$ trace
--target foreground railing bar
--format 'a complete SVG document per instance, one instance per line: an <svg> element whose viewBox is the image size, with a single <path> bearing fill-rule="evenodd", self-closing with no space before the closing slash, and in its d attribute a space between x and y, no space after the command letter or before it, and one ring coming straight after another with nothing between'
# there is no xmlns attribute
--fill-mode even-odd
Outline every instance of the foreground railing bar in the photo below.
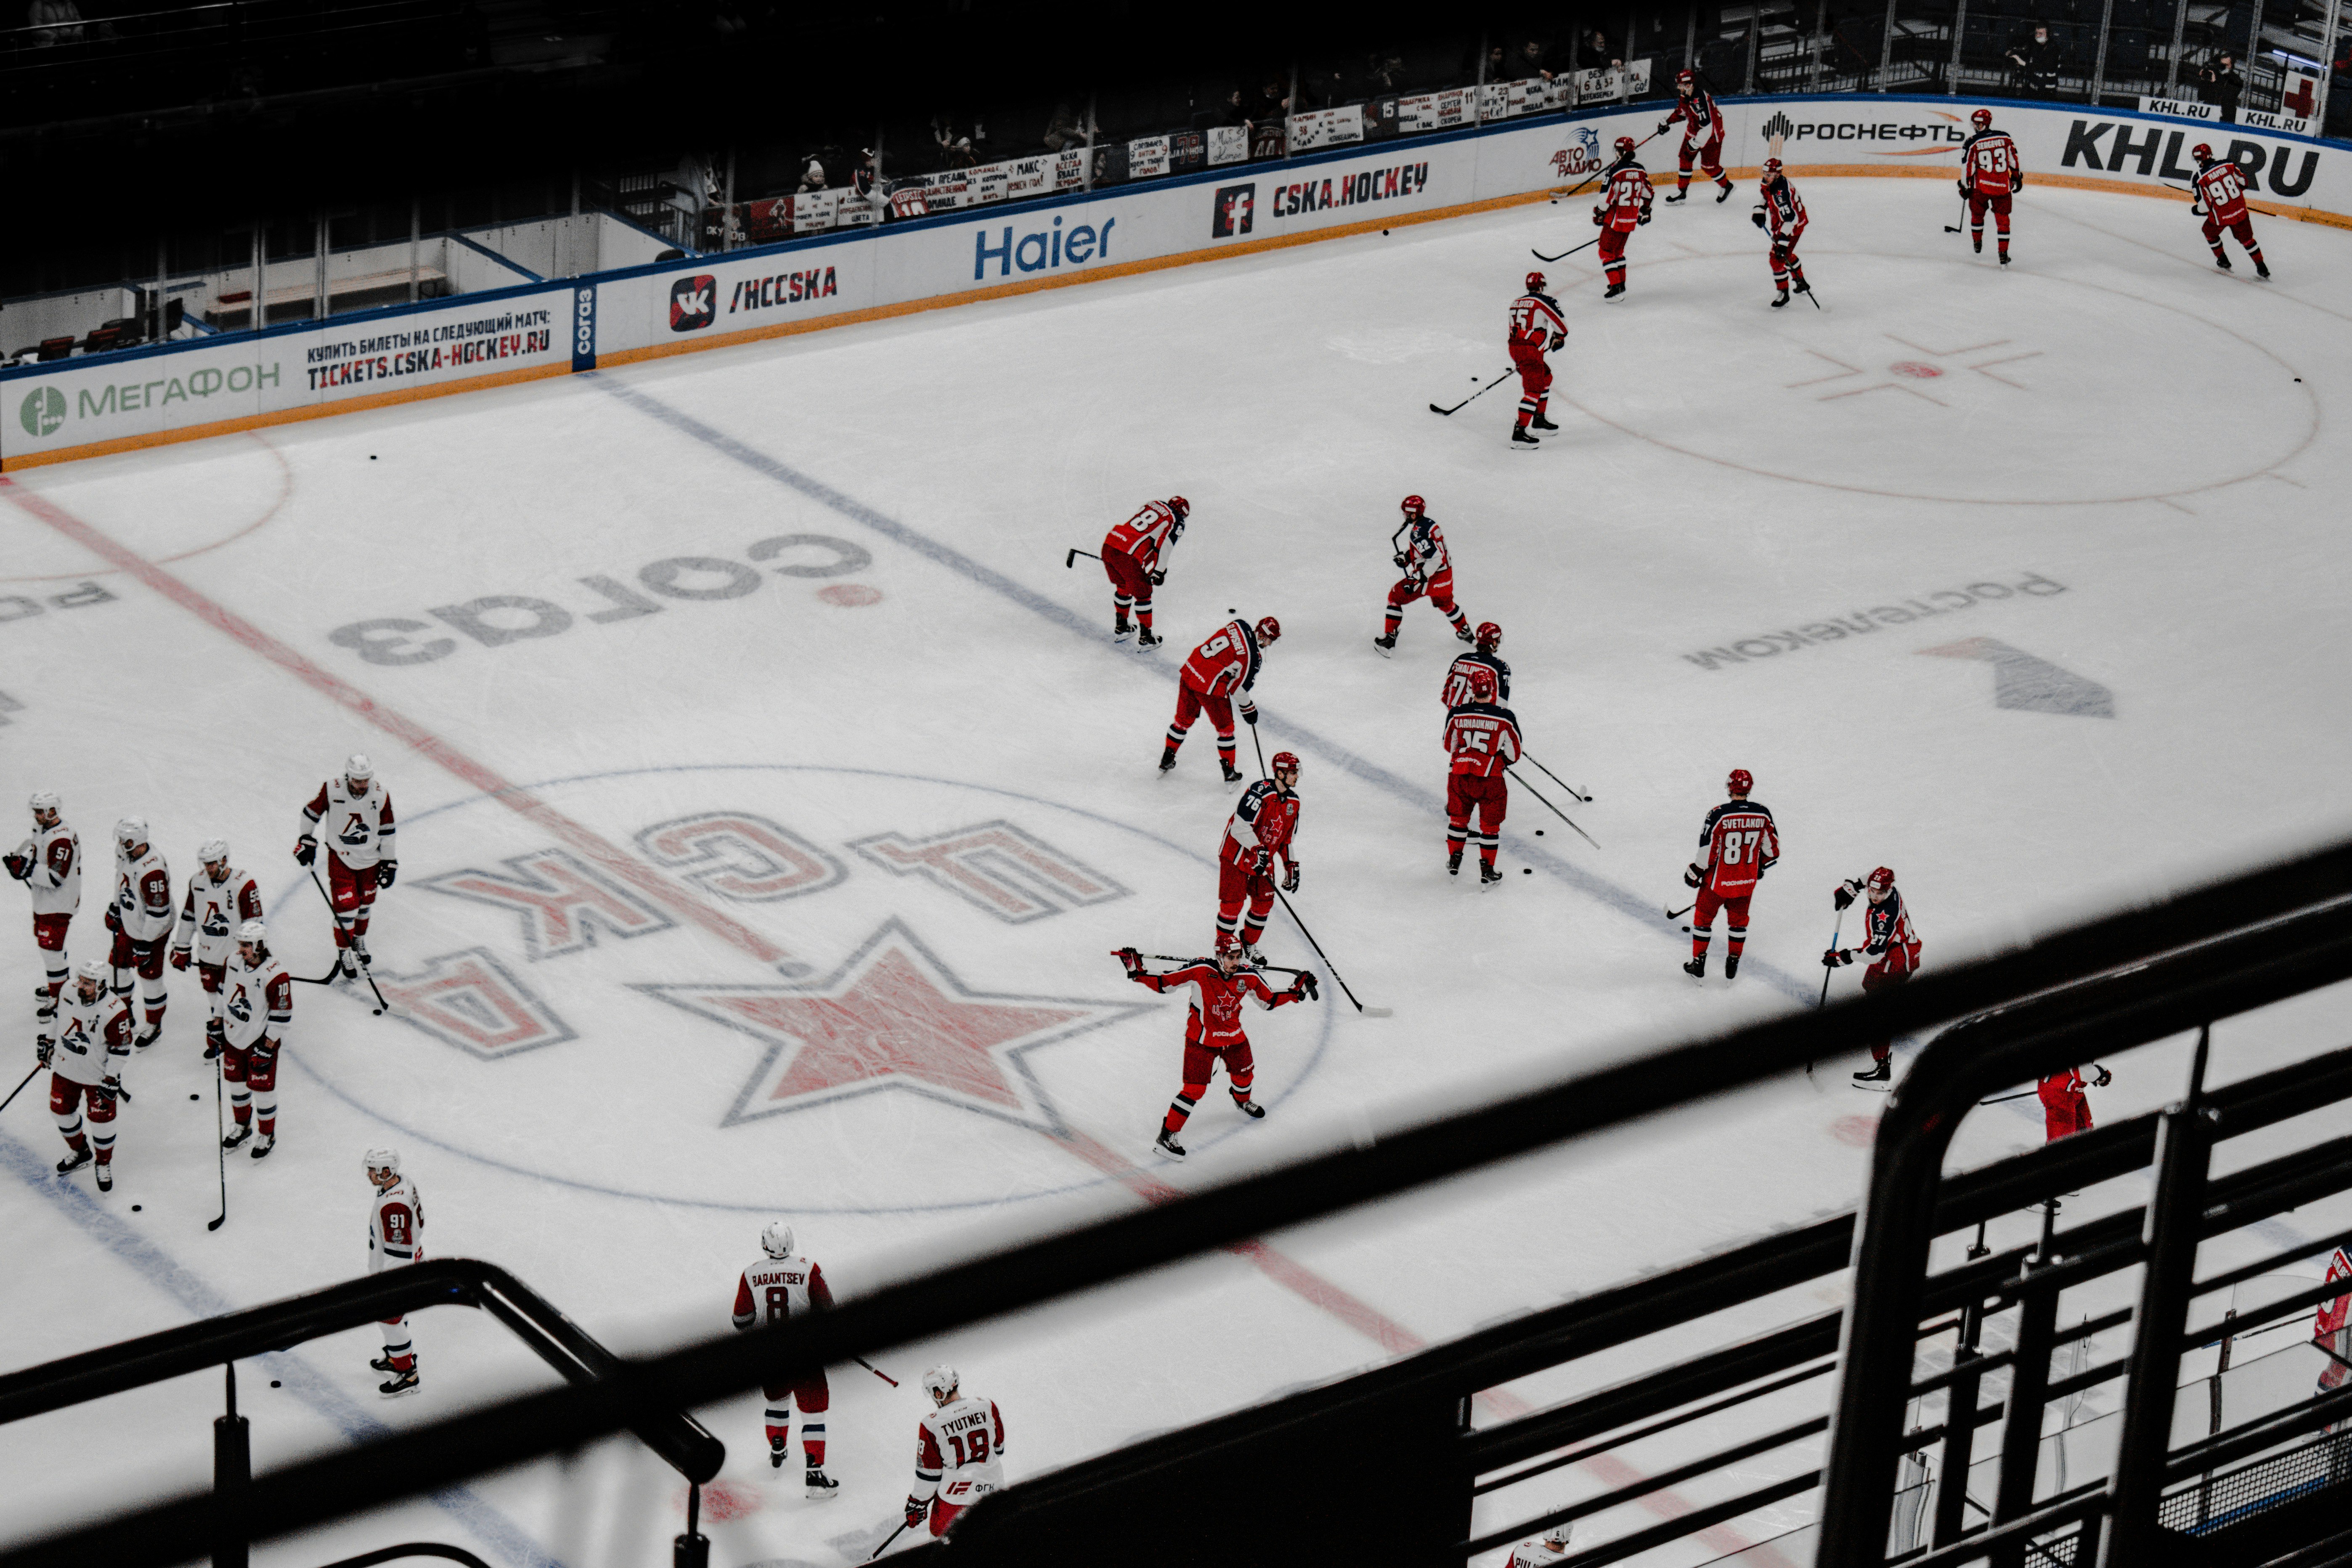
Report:
<svg viewBox="0 0 2352 1568"><path fill-rule="evenodd" d="M1682 1514L1650 1528L1559 1560L1559 1568L1601 1568L1810 1490L1819 1486L1819 1469L1773 1483L1730 1500Z"/></svg>
<svg viewBox="0 0 2352 1568"><path fill-rule="evenodd" d="M1825 1361L1707 1405L1697 1406L1648 1425L1550 1458L1473 1486L1473 1496L1484 1495L1562 1467L1580 1462L1629 1444L1748 1403L1834 1372L1835 1361Z"/></svg>
<svg viewBox="0 0 2352 1568"><path fill-rule="evenodd" d="M2055 1500L2038 1510L1992 1530L1979 1530L1954 1544L1904 1560L1905 1568L1945 1568L1982 1559L2005 1544L2024 1542L2103 1513L2104 1481L2077 1489L2066 1500Z"/></svg>
<svg viewBox="0 0 2352 1568"><path fill-rule="evenodd" d="M2300 1261L2352 1244L2352 1226L2326 1237L2299 1245L2199 1283L2193 1287L2193 1293L2199 1295L2210 1294L2272 1271L2284 1265Z"/></svg>
<svg viewBox="0 0 2352 1568"><path fill-rule="evenodd" d="M1759 1436L1679 1466L1664 1470L1608 1492L1523 1521L1512 1527L1458 1544L1455 1550L1465 1556L1475 1555L1559 1524L1597 1514L1660 1490L1826 1431L1829 1419L1824 1415Z"/></svg>
<svg viewBox="0 0 2352 1568"><path fill-rule="evenodd" d="M2291 863L2230 879L2158 905L2100 919L2015 952L1926 973L1906 985L1619 1063L1358 1148L1344 1148L885 1288L831 1311L754 1332L714 1339L624 1367L599 1383L524 1395L293 1465L257 1480L250 1494L255 1539L272 1539L367 1504L378 1507L482 1472L578 1447L666 1407L693 1407L936 1333L962 1329L1137 1272L1428 1184L1705 1096L1715 1097L1884 1038L2064 987L2067 1005L2096 1013L2070 1026L2037 1027L1977 1067L1964 1087L1972 1103L1978 1077L2010 1080L2095 1055L2095 1037L2149 1039L2352 973L2352 934L2292 923L2251 943L2228 941L2225 933L2342 896L2352 884L2352 845L2338 845ZM115 1568L168 1568L205 1526L210 1501L194 1493L0 1554L0 1568L81 1568L95 1558ZM2149 971L2170 954L2219 937L2213 949L2149 989ZM1877 1326L1880 1335L1898 1333L1906 1363L1916 1322L1915 1286L1902 1312ZM1426 1386L1460 1365L1454 1353L1423 1352L1411 1373ZM1364 1395L1324 1390L1297 1408L1371 1408ZM1883 1558L1885 1523L1849 1499L1856 1522ZM1892 1428L1852 1433L1885 1458L1900 1434L1899 1409ZM1175 1444L1149 1446L1171 1467L1199 1440L1185 1434ZM1909 1079L1889 1107L1889 1121L1904 1123ZM1934 1217L1933 1181L1922 1187L1920 1221ZM1874 1382L1849 1392L1875 1398ZM1906 1363L1891 1394L1909 1382Z"/></svg>
<svg viewBox="0 0 2352 1568"><path fill-rule="evenodd" d="M2320 1302L2352 1294L2352 1287L2342 1278L2308 1286L2265 1306L2187 1332L2182 1339L2182 1348L2191 1348L2222 1338L2225 1327L2231 1337L2239 1337L2273 1321L2289 1317Z"/></svg>
<svg viewBox="0 0 2352 1568"><path fill-rule="evenodd" d="M2160 1479L2167 1484L2220 1468L2344 1418L2352 1408L2352 1383L2313 1398L2306 1403L2260 1417L2168 1454Z"/></svg>

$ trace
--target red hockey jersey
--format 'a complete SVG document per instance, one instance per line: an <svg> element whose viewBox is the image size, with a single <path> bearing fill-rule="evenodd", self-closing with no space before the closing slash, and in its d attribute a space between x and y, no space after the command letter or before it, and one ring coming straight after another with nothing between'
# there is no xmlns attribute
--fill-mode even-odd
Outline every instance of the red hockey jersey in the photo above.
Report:
<svg viewBox="0 0 2352 1568"><path fill-rule="evenodd" d="M1182 680L1206 695L1219 696L1251 690L1264 658L1254 629L1245 620L1236 619L1227 623L1195 648L1182 668ZM1242 705L1246 711L1255 710L1245 700Z"/></svg>
<svg viewBox="0 0 2352 1568"><path fill-rule="evenodd" d="M1543 352L1553 344L1555 338L1564 337L1567 330L1555 300L1545 295L1529 293L1520 297L1512 303L1509 313L1508 344L1516 353Z"/></svg>
<svg viewBox="0 0 2352 1568"><path fill-rule="evenodd" d="M2217 225L2227 227L2247 218L2244 173L2235 162L2217 161L2209 164L2194 177L2194 184L2198 195Z"/></svg>
<svg viewBox="0 0 2352 1568"><path fill-rule="evenodd" d="M1679 99L1675 108L1664 123L1667 128L1679 121L1685 125L1684 139L1686 143L1704 143L1722 136L1724 123L1718 109L1710 93L1695 89L1690 95Z"/></svg>
<svg viewBox="0 0 2352 1568"><path fill-rule="evenodd" d="M1303 1000L1301 994L1289 990L1273 991L1255 969L1244 968L1227 977L1212 960L1202 959L1163 974L1137 973L1135 980L1160 994L1189 984L1197 990L1188 1016L1186 1043L1220 1050L1246 1041L1241 1020L1241 1004L1246 996L1266 1010Z"/></svg>
<svg viewBox="0 0 2352 1568"><path fill-rule="evenodd" d="M1963 145L1961 155L1961 182L1978 195L1990 196L2007 195L2022 184L2021 163L2016 143L2005 132L1989 130L1973 133Z"/></svg>
<svg viewBox="0 0 2352 1568"><path fill-rule="evenodd" d="M1654 192L1647 172L1637 163L1627 163L1612 168L1594 216L1607 230L1631 233L1650 210Z"/></svg>
<svg viewBox="0 0 2352 1568"><path fill-rule="evenodd" d="M1794 248L1808 221L1804 205L1794 186L1784 178L1765 192L1759 209L1765 215L1769 234L1775 244Z"/></svg>
<svg viewBox="0 0 2352 1568"><path fill-rule="evenodd" d="M1742 799L1729 799L1713 807L1706 819L1699 840L1706 858L1700 863L1707 874L1707 889L1719 897L1735 898L1749 895L1762 874L1780 856L1777 833L1769 809L1759 804Z"/></svg>
<svg viewBox="0 0 2352 1568"><path fill-rule="evenodd" d="M1172 535L1180 521L1166 501L1151 501L1130 519L1108 531L1102 542L1104 554L1116 550L1129 555L1146 573L1156 569L1163 553L1172 546Z"/></svg>
<svg viewBox="0 0 2352 1568"><path fill-rule="evenodd" d="M1231 819L1221 850L1222 858L1239 866L1250 862L1260 847L1295 865L1290 850L1297 830L1301 806L1300 797L1270 779L1260 779L1245 789Z"/></svg>
<svg viewBox="0 0 2352 1568"><path fill-rule="evenodd" d="M1521 739L1513 712L1498 704L1472 702L1456 707L1449 713L1444 734L1444 746L1452 757L1451 773L1488 777L1500 775L1507 764L1518 761L1521 754Z"/></svg>

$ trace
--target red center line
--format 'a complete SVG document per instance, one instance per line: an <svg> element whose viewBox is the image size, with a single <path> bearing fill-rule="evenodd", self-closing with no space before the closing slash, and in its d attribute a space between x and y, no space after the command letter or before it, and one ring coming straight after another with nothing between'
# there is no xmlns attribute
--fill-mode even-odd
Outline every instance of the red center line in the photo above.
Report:
<svg viewBox="0 0 2352 1568"><path fill-rule="evenodd" d="M504 778L404 715L387 708L172 574L8 476L0 473L0 495L357 716L407 745L468 785L499 801L666 908L770 967L792 954L592 830ZM1252 1239L1223 1249L1248 1261L1272 1281L1396 1356L1424 1349L1429 1342L1340 1287L1262 1241ZM1054 1135L1055 1142L1155 1205L1181 1198L1182 1193L1080 1131ZM1583 1467L1612 1488L1642 1479L1642 1472L1612 1454L1587 1460ZM1507 1389L1479 1393L1481 1405L1498 1419L1527 1414L1533 1406ZM1640 1499L1642 1506L1664 1519L1687 1513L1696 1506L1669 1490ZM1750 1542L1727 1527L1717 1526L1698 1536L1719 1552L1739 1550Z"/></svg>

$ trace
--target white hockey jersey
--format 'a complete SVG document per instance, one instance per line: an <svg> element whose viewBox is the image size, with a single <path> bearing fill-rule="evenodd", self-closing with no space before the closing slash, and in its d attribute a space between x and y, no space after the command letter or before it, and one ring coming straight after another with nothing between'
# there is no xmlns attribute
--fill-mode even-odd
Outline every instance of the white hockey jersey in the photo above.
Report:
<svg viewBox="0 0 2352 1568"><path fill-rule="evenodd" d="M168 866L163 854L151 844L135 862L126 857L118 844L116 858L116 881L113 909L124 934L139 942L161 941L171 936L174 919Z"/></svg>
<svg viewBox="0 0 2352 1568"><path fill-rule="evenodd" d="M818 1265L799 1255L779 1259L765 1255L741 1271L731 1320L739 1331L770 1325L834 1305L829 1288Z"/></svg>
<svg viewBox="0 0 2352 1568"><path fill-rule="evenodd" d="M353 795L344 776L326 780L319 793L303 807L303 835L321 837L344 865L355 869L397 859L394 819L387 791L381 780L371 779L362 793Z"/></svg>
<svg viewBox="0 0 2352 1568"><path fill-rule="evenodd" d="M78 833L62 821L55 827L36 830L16 850L31 864L26 881L31 892L32 912L37 915L71 914L79 910L81 885L81 857Z"/></svg>
<svg viewBox="0 0 2352 1568"><path fill-rule="evenodd" d="M75 1083L95 1086L111 1075L119 1080L131 1047L131 1021L128 1002L102 988L98 1000L87 1004L80 1000L79 982L68 982L62 994L54 1035L55 1047L49 1066L57 1075Z"/></svg>
<svg viewBox="0 0 2352 1568"><path fill-rule="evenodd" d="M985 1494L1003 1488L1001 1457L1005 1442L1003 1420L992 1401L967 1395L951 1401L919 1417L915 1484L910 1497L925 1500L933 1496L953 1507L969 1507Z"/></svg>
<svg viewBox="0 0 2352 1568"><path fill-rule="evenodd" d="M370 1274L423 1260L422 1231L424 1223L421 1204L414 1185L404 1175L389 1188L373 1191L371 1201L368 1237Z"/></svg>
<svg viewBox="0 0 2352 1568"><path fill-rule="evenodd" d="M292 980L284 960L266 951L258 965L247 968L239 953L232 952L222 980L221 1018L229 1045L240 1050L250 1049L268 1037L273 1049L284 1046L291 1018Z"/></svg>
<svg viewBox="0 0 2352 1568"><path fill-rule="evenodd" d="M189 951L193 940L195 958L201 964L218 966L226 963L235 955L235 931L245 920L263 919L263 907L255 879L233 867L225 880L215 882L201 864L189 881L183 902L174 945L178 951Z"/></svg>
<svg viewBox="0 0 2352 1568"><path fill-rule="evenodd" d="M1513 1550L1509 1568L1557 1568L1566 1555L1567 1548L1565 1544L1557 1547L1550 1545L1548 1537L1538 1537L1519 1543Z"/></svg>

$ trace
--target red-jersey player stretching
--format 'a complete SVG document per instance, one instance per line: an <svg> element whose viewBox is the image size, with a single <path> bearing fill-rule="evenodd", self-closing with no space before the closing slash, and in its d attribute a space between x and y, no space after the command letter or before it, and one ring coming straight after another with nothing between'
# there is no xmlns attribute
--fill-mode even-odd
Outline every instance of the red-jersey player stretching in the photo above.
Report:
<svg viewBox="0 0 2352 1568"><path fill-rule="evenodd" d="M1512 438L1517 444L1539 444L1528 429L1557 430L1545 413L1552 374L1545 360L1546 352L1556 352L1564 345L1567 331L1556 300L1544 292L1547 281L1544 273L1531 270L1525 278L1526 293L1514 301L1509 310L1508 350L1522 382L1522 397Z"/></svg>
<svg viewBox="0 0 2352 1568"><path fill-rule="evenodd" d="M1725 977L1736 977L1746 939L1750 901L1759 879L1780 856L1777 832L1769 809L1748 799L1754 780L1747 769L1734 769L1727 777L1727 800L1713 807L1704 822L1699 842L1706 858L1686 868L1685 885L1698 889L1692 925L1693 956L1683 968L1694 977L1704 977L1715 914L1719 908L1729 915Z"/></svg>
<svg viewBox="0 0 2352 1568"><path fill-rule="evenodd" d="M1599 252L1609 283L1603 299L1617 299L1625 293L1625 244L1633 228L1650 222L1653 190L1650 176L1636 159L1636 144L1630 136L1620 136L1613 144L1617 161L1611 166L1601 201L1593 207L1593 222L1603 230L1599 242Z"/></svg>
<svg viewBox="0 0 2352 1568"><path fill-rule="evenodd" d="M1500 626L1487 621L1477 626L1474 650L1457 657L1449 668L1442 692L1443 704L1450 710L1471 700L1470 682L1473 673L1482 667L1492 673L1496 682L1496 700L1507 704L1510 698L1510 668L1496 652L1504 637Z"/></svg>
<svg viewBox="0 0 2352 1568"><path fill-rule="evenodd" d="M1300 971L1288 989L1274 993L1234 947L1223 949L1212 959L1203 958L1160 975L1146 972L1136 948L1117 950L1129 979L1159 993L1189 984L1197 989L1188 1015L1181 1089L1165 1116L1154 1146L1170 1158L1182 1160L1187 1152L1176 1137L1205 1092L1218 1059L1223 1061L1235 1107L1253 1121L1264 1118L1265 1110L1249 1096L1254 1079L1254 1055L1241 1022L1241 1003L1245 996L1266 1009L1318 997L1317 979L1311 971Z"/></svg>
<svg viewBox="0 0 2352 1568"><path fill-rule="evenodd" d="M1989 205L1995 217L1998 258L2002 267L2010 264L2011 194L2023 187L2020 153L2011 137L1992 128L1990 110L1979 108L1971 114L1972 132L1961 148L1958 190L1968 205L1974 251L1981 254L1985 215Z"/></svg>
<svg viewBox="0 0 2352 1568"><path fill-rule="evenodd" d="M1153 633L1152 590L1166 580L1165 557L1182 535L1191 505L1182 496L1173 496L1163 501L1152 501L1125 522L1111 529L1103 539L1100 556L1114 590L1115 641L1137 636L1139 647L1151 647L1163 641Z"/></svg>
<svg viewBox="0 0 2352 1568"><path fill-rule="evenodd" d="M1466 837L1476 841L1481 858L1481 889L1490 888L1503 879L1495 863L1499 847L1498 832L1507 808L1507 766L1522 755L1521 739L1514 713L1497 703L1495 672L1479 667L1467 673L1468 700L1450 710L1442 740L1450 759L1446 807L1449 875L1458 875ZM1479 829L1471 832L1466 825L1474 807L1479 816Z"/></svg>
<svg viewBox="0 0 2352 1568"><path fill-rule="evenodd" d="M1853 903L1856 891L1867 891L1866 934L1858 951L1874 961L1862 977L1864 993L1907 980L1918 966L1922 943L1914 931L1906 901L1895 888L1895 873L1882 865L1863 879L1849 879L1833 891L1833 905L1842 911ZM1874 1067L1853 1075L1858 1083L1890 1079L1892 1040L1881 1040L1873 1046ZM1857 949L1832 948L1823 954L1825 967L1852 963Z"/></svg>
<svg viewBox="0 0 2352 1568"><path fill-rule="evenodd" d="M1426 513L1423 497L1410 494L1400 504L1405 520L1392 537L1394 563L1405 574L1390 590L1385 609L1383 635L1374 639L1375 649L1385 658L1392 654L1406 605L1425 595L1452 623L1458 639L1466 643L1475 640L1465 616L1454 601L1449 552L1439 526Z"/></svg>
<svg viewBox="0 0 2352 1568"><path fill-rule="evenodd" d="M1285 863L1284 892L1297 891L1302 873L1294 848L1302 805L1296 790L1301 762L1286 750L1272 758L1272 777L1253 783L1242 795L1220 849L1219 899L1215 946L1220 952L1238 942L1246 958L1254 963L1264 962L1256 945L1276 892L1271 870L1276 856ZM1248 908L1246 923L1240 923L1244 902Z"/></svg>
<svg viewBox="0 0 2352 1568"><path fill-rule="evenodd" d="M2272 276L2254 237L2246 203L2243 173L2235 162L2216 162L2210 144L2199 143L2191 152L2199 170L2193 180L2197 198L2192 202L2192 215L2204 216L2203 234L2221 269L2229 270L2232 267L2221 242L2224 229L2234 235L2254 262L2258 277L2266 279Z"/></svg>
<svg viewBox="0 0 2352 1568"><path fill-rule="evenodd" d="M1193 721L1205 710L1216 728L1218 753L1224 781L1230 787L1244 778L1234 765L1234 694L1243 693L1239 706L1242 719L1255 727L1258 710L1247 696L1263 668L1264 652L1282 636L1278 621L1271 616L1261 617L1254 626L1241 618L1227 623L1195 648L1181 670L1177 710L1168 731L1160 769L1163 774L1174 768L1179 750Z"/></svg>
<svg viewBox="0 0 2352 1568"><path fill-rule="evenodd" d="M1808 221L1804 204L1784 174L1780 159L1767 158L1759 182L1759 200L1751 216L1756 226L1768 229L1771 240L1770 265L1778 293L1771 305L1776 309L1789 303L1792 276L1796 293L1811 293L1795 250Z"/></svg>
<svg viewBox="0 0 2352 1568"><path fill-rule="evenodd" d="M1677 121L1685 125L1678 160L1677 192L1666 198L1669 203L1685 201L1691 178L1695 153L1707 176L1719 184L1718 204L1731 195L1734 186L1723 169L1720 155L1724 134L1723 118L1710 94L1698 87L1694 72L1685 68L1676 78L1677 106L1666 121L1658 123L1657 134L1664 134Z"/></svg>

